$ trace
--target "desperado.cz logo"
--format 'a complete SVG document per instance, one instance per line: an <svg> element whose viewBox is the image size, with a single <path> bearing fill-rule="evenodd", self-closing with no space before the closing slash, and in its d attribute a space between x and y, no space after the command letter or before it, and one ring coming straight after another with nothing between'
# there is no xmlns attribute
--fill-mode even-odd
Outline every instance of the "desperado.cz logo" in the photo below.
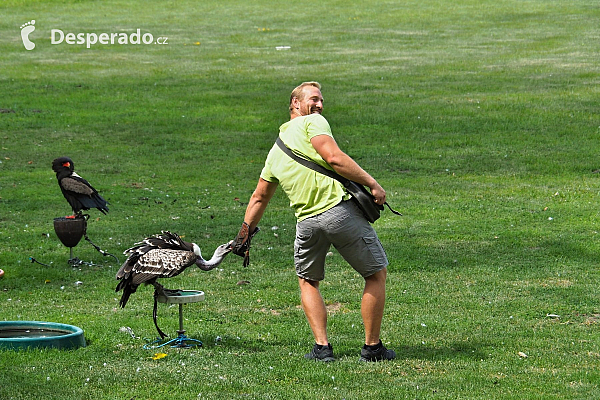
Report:
<svg viewBox="0 0 600 400"><path fill-rule="evenodd" d="M106 45L113 44L125 45L130 44L136 45L143 44L148 45L153 44L168 45L168 37L160 37L154 40L154 36L150 33L144 33L143 35L139 29L129 35L125 33L65 33L59 29L51 29L51 44L54 45L64 43L71 45L80 45L85 44L88 49L93 45L98 44Z"/></svg>
<svg viewBox="0 0 600 400"><path fill-rule="evenodd" d="M147 45L153 44L164 45L168 45L168 37L159 37L155 39L151 33L141 33L140 28L130 34L122 32L118 33L81 33L65 32L60 29L51 29L51 45L65 44L70 45L85 45L88 49L97 44L104 45L114 44L123 45L138 45L142 44ZM34 50L35 44L30 40L29 36L35 29L35 20L32 20L21 26L21 37L26 50Z"/></svg>

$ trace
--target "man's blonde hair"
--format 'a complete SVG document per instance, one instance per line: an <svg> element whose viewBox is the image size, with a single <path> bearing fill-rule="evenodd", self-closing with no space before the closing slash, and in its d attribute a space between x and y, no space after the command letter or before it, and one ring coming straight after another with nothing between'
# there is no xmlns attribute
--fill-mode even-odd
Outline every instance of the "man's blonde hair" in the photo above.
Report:
<svg viewBox="0 0 600 400"><path fill-rule="evenodd" d="M314 81L310 81L308 82L304 82L297 86L292 92L290 98L290 102L289 107L290 113L293 109L292 104L292 102L294 98L299 98L297 99L302 100L304 96L304 92L303 91L305 87L310 86L316 87L316 88L320 90L321 86L319 82Z"/></svg>

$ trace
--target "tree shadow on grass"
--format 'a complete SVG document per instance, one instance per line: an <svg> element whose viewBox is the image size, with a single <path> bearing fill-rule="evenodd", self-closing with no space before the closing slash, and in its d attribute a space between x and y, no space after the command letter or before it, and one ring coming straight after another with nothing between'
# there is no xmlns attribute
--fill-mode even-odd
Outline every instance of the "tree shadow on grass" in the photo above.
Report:
<svg viewBox="0 0 600 400"><path fill-rule="evenodd" d="M186 336L191 339L202 341L201 347L207 349L226 349L231 352L236 354L241 352L260 353L271 351L273 347L285 347L284 343L278 340L274 340L271 338L266 340L244 337L236 337L225 335L222 337L218 335L213 335L204 333L192 332L186 332ZM173 335L169 332L170 336L164 339L162 343L177 337L177 335Z"/></svg>
<svg viewBox="0 0 600 400"><path fill-rule="evenodd" d="M490 355L483 350L487 345L479 343L472 343L468 344L462 343L457 343L444 347L437 347L426 345L405 346L399 347L390 346L389 348L395 350L396 354L396 359L410 359L436 361L464 359L465 360L486 360ZM352 357L356 356L356 350L350 349L337 353L338 356L347 356Z"/></svg>

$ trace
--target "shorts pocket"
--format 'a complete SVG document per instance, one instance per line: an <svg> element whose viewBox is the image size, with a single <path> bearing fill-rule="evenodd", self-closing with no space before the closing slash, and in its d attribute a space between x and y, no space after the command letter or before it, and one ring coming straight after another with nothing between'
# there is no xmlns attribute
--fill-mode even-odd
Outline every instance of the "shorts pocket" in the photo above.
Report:
<svg viewBox="0 0 600 400"><path fill-rule="evenodd" d="M376 237L364 237L362 238L371 254L376 265L387 265L388 262L386 254L378 238Z"/></svg>

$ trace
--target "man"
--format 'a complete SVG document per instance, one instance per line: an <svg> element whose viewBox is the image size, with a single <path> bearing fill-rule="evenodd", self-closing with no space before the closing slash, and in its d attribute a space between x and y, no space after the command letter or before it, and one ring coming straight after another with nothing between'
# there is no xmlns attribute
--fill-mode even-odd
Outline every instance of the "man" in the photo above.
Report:
<svg viewBox="0 0 600 400"><path fill-rule="evenodd" d="M274 144L268 155L258 183L245 212L244 222L234 244L234 253L248 257L249 241L278 185L283 187L297 218L295 249L295 264L301 292L301 303L316 342L311 352L306 354L306 358L324 361L335 361L332 348L327 335L327 311L319 289L319 282L324 279L324 267L326 254L332 244L352 267L364 277L365 283L361 306L361 313L365 329L365 344L361 351L361 361L374 361L395 359L395 352L384 347L380 339L380 331L385 301L385 289L388 260L375 231L354 203L338 181L299 164ZM282 141L299 156L313 161L369 188L377 204L384 204L387 194L380 184L339 148L333 137L327 120L322 116L323 99L318 82L304 82L293 90L290 99L290 120L281 126L279 135Z"/></svg>

